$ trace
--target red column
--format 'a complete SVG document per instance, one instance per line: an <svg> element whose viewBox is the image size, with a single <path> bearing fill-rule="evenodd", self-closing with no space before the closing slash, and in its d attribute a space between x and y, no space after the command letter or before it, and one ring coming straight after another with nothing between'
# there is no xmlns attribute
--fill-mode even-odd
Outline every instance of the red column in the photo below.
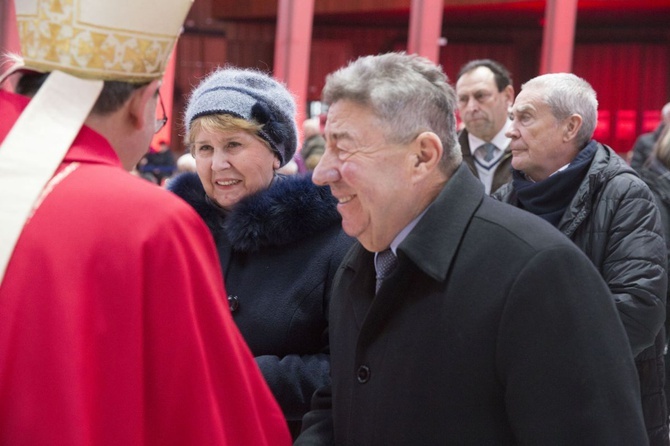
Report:
<svg viewBox="0 0 670 446"><path fill-rule="evenodd" d="M176 44L169 59L166 68L162 81L160 89L160 93L168 120L168 122L154 137L151 144L153 148L158 148L160 141L164 141L171 146L172 129L180 125L174 117L173 106L176 60L177 46Z"/></svg>
<svg viewBox="0 0 670 446"><path fill-rule="evenodd" d="M414 53L427 58L435 63L439 63L439 51L440 47L439 42L441 31L443 12L443 0L412 0L410 14L410 25L408 43L408 53L412 54Z"/></svg>
<svg viewBox="0 0 670 446"><path fill-rule="evenodd" d="M540 74L556 72L571 72L572 68L572 64L577 7L578 0L547 0L545 13Z"/></svg>
<svg viewBox="0 0 670 446"><path fill-rule="evenodd" d="M0 11L0 53L4 53L7 52L19 54L20 52L20 43L18 34L18 30L16 22L14 2L13 0L0 0L0 5L2 9ZM0 74L9 66L0 66ZM11 78L6 83L5 87L11 86L12 79Z"/></svg>
<svg viewBox="0 0 670 446"><path fill-rule="evenodd" d="M296 118L299 129L306 116L305 112L309 72L310 54L314 5L314 0L279 0L278 5L277 32L276 32L274 58L274 77L285 83L296 98L297 106L297 114Z"/></svg>

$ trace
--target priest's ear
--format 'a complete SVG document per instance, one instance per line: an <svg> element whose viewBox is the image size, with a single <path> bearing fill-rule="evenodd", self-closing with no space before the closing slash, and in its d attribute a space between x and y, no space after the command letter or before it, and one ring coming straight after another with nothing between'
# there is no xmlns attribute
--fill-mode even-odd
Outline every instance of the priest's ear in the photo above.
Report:
<svg viewBox="0 0 670 446"><path fill-rule="evenodd" d="M139 130L149 126L154 130L154 125L156 109L156 102L158 94L158 89L160 85L160 80L154 80L145 86L134 91L129 100L128 106L129 116L133 127Z"/></svg>

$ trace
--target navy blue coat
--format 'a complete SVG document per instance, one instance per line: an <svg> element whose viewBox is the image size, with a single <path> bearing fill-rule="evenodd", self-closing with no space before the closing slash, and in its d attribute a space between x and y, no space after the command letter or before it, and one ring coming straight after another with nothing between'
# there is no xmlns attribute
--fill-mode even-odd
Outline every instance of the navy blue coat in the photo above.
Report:
<svg viewBox="0 0 670 446"><path fill-rule="evenodd" d="M253 353L262 372L289 421L299 422L309 407L310 398L316 389L330 382L329 374L330 368L327 333L327 315L332 278L341 260L353 241L341 230L341 219L336 209L336 203L328 188L315 186L308 176L292 177L277 176L268 189L243 199L228 214L208 200L196 174L184 174L172 180L168 187L191 204L206 222L215 238L234 319Z"/></svg>

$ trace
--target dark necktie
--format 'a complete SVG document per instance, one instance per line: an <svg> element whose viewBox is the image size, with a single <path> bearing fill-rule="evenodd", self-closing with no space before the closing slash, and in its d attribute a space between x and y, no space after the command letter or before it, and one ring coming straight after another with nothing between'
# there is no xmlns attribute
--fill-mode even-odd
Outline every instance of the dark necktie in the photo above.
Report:
<svg viewBox="0 0 670 446"><path fill-rule="evenodd" d="M397 264L397 259L395 255L390 248L385 250L378 253L376 259L375 263L376 275L376 285L375 294L379 289L382 282L395 268Z"/></svg>
<svg viewBox="0 0 670 446"><path fill-rule="evenodd" d="M496 147L495 145L489 142L482 145L477 148L477 150L481 152L483 154L483 158L485 162L490 162L493 158L495 153Z"/></svg>

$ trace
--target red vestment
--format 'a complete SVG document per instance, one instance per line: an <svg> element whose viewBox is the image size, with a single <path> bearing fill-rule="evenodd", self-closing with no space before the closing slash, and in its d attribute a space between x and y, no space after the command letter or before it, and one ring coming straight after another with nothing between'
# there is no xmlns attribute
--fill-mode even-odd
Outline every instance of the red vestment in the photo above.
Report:
<svg viewBox="0 0 670 446"><path fill-rule="evenodd" d="M0 288L0 445L287 445L292 443L283 417L229 313L216 253L209 231L191 207L172 194L124 171L114 150L102 136L84 126L71 147L42 202L23 230ZM4 138L28 100L0 90L0 142Z"/></svg>

